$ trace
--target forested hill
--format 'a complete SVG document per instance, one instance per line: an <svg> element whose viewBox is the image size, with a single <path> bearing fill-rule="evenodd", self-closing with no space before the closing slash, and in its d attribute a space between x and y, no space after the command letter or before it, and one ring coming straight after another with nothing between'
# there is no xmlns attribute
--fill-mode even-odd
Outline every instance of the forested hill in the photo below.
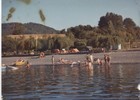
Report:
<svg viewBox="0 0 140 100"><path fill-rule="evenodd" d="M2 34L5 35L11 35L26 34L49 34L58 33L60 32L50 27L42 25L43 24L32 23L28 23L24 24L20 23L3 23L2 26Z"/></svg>

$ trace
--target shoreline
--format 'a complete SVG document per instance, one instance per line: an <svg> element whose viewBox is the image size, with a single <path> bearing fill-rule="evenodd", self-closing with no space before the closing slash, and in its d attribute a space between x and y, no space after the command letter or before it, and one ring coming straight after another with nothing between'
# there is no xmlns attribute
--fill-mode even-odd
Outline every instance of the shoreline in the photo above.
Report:
<svg viewBox="0 0 140 100"><path fill-rule="evenodd" d="M125 63L123 64L128 63L140 63L140 51L116 51L114 52L98 53L93 53L93 57L96 58L104 59L103 58L104 54L109 54L111 58L111 64L120 64ZM32 67L32 65L51 65L52 63L51 64L51 59L52 55L47 55L43 58L38 58L38 56L33 56L23 57L25 56L21 57L2 57L1 65L2 64L11 65L13 63L18 59L21 58L29 61ZM72 61L79 61L84 62L85 60L86 54L70 54L66 55L53 55L55 59L55 63L56 62L61 58L59 57Z"/></svg>

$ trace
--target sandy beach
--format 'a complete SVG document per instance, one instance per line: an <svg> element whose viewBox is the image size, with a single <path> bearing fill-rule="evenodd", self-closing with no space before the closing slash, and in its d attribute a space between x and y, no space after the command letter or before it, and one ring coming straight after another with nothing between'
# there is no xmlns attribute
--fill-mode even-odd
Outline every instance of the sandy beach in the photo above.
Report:
<svg viewBox="0 0 140 100"><path fill-rule="evenodd" d="M117 51L117 52L101 53L93 53L93 57L96 58L104 59L103 58L104 54L109 54L111 57L111 62L112 64L117 63L140 63L140 51ZM5 64L10 65L18 59L21 58L29 61L31 65L44 65L51 64L51 59L52 55L45 55L47 56L43 58L39 58L36 56L20 57L2 57L2 64ZM59 62L58 61L60 57L68 60L75 61L81 61L81 62L85 61L86 54L70 54L68 55L53 55L55 59L55 62Z"/></svg>

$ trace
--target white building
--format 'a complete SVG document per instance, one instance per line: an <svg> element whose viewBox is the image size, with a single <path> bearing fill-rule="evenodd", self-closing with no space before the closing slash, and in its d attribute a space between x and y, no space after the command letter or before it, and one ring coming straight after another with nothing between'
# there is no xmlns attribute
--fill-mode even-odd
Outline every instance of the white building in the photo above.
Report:
<svg viewBox="0 0 140 100"><path fill-rule="evenodd" d="M117 45L112 45L109 47L113 50L121 50L122 49L121 44L115 44Z"/></svg>

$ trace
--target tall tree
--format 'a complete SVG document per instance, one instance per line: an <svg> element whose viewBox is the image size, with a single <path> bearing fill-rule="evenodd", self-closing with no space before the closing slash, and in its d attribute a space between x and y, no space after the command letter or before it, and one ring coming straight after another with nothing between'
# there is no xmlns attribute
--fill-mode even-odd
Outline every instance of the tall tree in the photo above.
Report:
<svg viewBox="0 0 140 100"><path fill-rule="evenodd" d="M135 27L136 25L134 21L130 18L125 18L123 22L124 26L127 28Z"/></svg>
<svg viewBox="0 0 140 100"><path fill-rule="evenodd" d="M106 16L102 16L100 19L98 24L100 28L109 28L110 21L111 23L112 21L112 25L113 25L115 29L118 29L122 27L123 25L123 19L121 15L119 15L112 13L107 13Z"/></svg>

